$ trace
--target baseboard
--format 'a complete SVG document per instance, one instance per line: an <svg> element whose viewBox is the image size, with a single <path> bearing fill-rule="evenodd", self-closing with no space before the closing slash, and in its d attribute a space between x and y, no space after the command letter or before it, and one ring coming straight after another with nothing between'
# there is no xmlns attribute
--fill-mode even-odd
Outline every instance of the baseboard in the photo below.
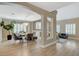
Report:
<svg viewBox="0 0 79 59"><path fill-rule="evenodd" d="M73 39L76 40L74 39L79 40L79 38L70 37L67 39Z"/></svg>
<svg viewBox="0 0 79 59"><path fill-rule="evenodd" d="M42 45L39 47L44 48L45 48L57 43L59 41L57 40L53 42L45 45Z"/></svg>

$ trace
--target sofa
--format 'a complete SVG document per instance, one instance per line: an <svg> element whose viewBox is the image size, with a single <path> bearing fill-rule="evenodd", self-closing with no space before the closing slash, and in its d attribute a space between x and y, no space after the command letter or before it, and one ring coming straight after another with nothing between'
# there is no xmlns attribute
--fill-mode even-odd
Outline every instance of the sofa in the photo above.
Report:
<svg viewBox="0 0 79 59"><path fill-rule="evenodd" d="M59 32L58 37L64 39L68 39L68 34L64 33L60 33Z"/></svg>

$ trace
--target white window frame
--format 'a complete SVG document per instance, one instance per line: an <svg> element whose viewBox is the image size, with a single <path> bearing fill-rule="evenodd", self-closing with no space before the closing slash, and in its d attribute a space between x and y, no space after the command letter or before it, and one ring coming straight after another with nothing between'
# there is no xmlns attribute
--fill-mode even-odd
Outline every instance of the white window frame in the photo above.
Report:
<svg viewBox="0 0 79 59"><path fill-rule="evenodd" d="M41 29L41 22L36 22L35 25L36 23L36 27L34 28L38 29Z"/></svg>
<svg viewBox="0 0 79 59"><path fill-rule="evenodd" d="M65 27L65 31L68 35L69 34L75 35L76 33L76 24L66 24Z"/></svg>
<svg viewBox="0 0 79 59"><path fill-rule="evenodd" d="M28 30L26 29L27 25L17 23L15 24L14 25L14 33L18 33L22 31L25 32Z"/></svg>
<svg viewBox="0 0 79 59"><path fill-rule="evenodd" d="M60 25L56 25L56 32L59 33L60 33Z"/></svg>

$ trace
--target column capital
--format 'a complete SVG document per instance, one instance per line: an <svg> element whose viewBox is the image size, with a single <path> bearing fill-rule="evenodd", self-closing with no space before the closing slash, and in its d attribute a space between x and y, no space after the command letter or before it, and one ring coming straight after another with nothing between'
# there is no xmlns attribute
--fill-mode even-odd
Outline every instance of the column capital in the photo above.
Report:
<svg viewBox="0 0 79 59"><path fill-rule="evenodd" d="M55 17L57 14L57 10L55 10L53 11L48 14L50 18L51 17Z"/></svg>
<svg viewBox="0 0 79 59"><path fill-rule="evenodd" d="M57 14L57 10L53 10L55 11L49 12L55 15Z"/></svg>

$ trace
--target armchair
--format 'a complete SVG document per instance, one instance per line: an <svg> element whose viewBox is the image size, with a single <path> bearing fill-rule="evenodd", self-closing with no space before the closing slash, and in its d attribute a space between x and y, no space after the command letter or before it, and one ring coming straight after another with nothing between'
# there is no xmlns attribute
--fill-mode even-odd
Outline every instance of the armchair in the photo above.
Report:
<svg viewBox="0 0 79 59"><path fill-rule="evenodd" d="M14 34L14 40L22 40L22 37L20 36L16 36L18 35Z"/></svg>

